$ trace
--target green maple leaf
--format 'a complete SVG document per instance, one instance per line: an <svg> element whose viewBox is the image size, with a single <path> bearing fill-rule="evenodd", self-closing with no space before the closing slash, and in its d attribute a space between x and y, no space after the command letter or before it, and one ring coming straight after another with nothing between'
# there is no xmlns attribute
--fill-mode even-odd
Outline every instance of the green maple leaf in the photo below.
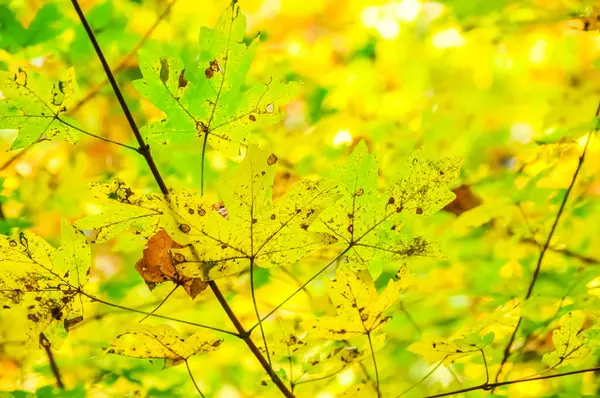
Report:
<svg viewBox="0 0 600 398"><path fill-rule="evenodd" d="M43 5L37 12L34 18L26 29L23 27L9 7L5 5L0 5L0 47L9 52L14 53L25 48L49 41L59 35L64 29L61 23L62 16L56 4L52 3L48 3Z"/></svg>
<svg viewBox="0 0 600 398"><path fill-rule="evenodd" d="M176 330L167 325L136 325L117 337L115 341L111 343L111 347L107 349L107 353L137 358L158 359L165 359L164 368L180 364L186 361L192 356L214 351L220 346L223 340L215 337L213 333L209 332L197 332L184 339L179 337Z"/></svg>
<svg viewBox="0 0 600 398"><path fill-rule="evenodd" d="M245 145L247 135L253 129L277 122L283 115L281 107L290 101L299 89L299 85L274 79L265 84L247 85L246 78L250 65L254 57L258 40L254 38L248 45L244 42L246 24L245 17L234 1L221 17L214 29L203 27L200 34L200 48L195 65L185 65L175 54L158 57L143 51L139 53L139 62L144 78L133 82L136 89L167 116L164 120L146 125L142 130L151 138L160 140L181 141L202 137L213 147L236 154L240 145Z"/></svg>
<svg viewBox="0 0 600 398"><path fill-rule="evenodd" d="M552 339L555 349L554 351L543 355L542 362L554 369L566 361L585 358L590 354L591 350L588 344L586 336L581 330L585 319L585 315L579 312L569 312L560 319L560 328L554 330L552 334Z"/></svg>
<svg viewBox="0 0 600 398"><path fill-rule="evenodd" d="M359 269L364 269L376 257L385 261L392 261L411 256L439 256L438 246L420 237L407 238L399 232L404 217L433 214L454 198L454 194L448 189L448 184L456 178L462 162L456 158L444 158L437 161L422 160L416 154L410 157L383 195L378 188L378 164L374 154L369 154L365 142L361 141L357 146L345 166L334 173L332 180L337 181L342 197L336 203L325 210L317 222L313 225L314 230L331 233L349 248L347 253L350 264Z"/></svg>
<svg viewBox="0 0 600 398"><path fill-rule="evenodd" d="M83 304L79 290L88 280L91 263L91 252L85 236L68 222L63 220L61 231L61 245L56 249L37 235L27 232L14 232L11 236L0 235L0 304L5 310L14 311L15 315L25 320L26 332L30 338L34 338L52 324L60 324L66 330L83 319Z"/></svg>
<svg viewBox="0 0 600 398"><path fill-rule="evenodd" d="M79 134L78 129L73 127L73 121L64 116L74 102L78 89L74 69L70 67L56 83L51 83L22 69L13 74L5 73L0 74L0 90L2 94L0 101L0 129L18 129L17 137L11 146L11 150L22 148L39 141L54 138L62 139L74 143L78 140Z"/></svg>
<svg viewBox="0 0 600 398"><path fill-rule="evenodd" d="M382 328L391 318L384 315L398 299L405 286L404 280L390 280L381 295L378 295L371 277L367 271L353 271L344 267L339 267L336 273L336 279L329 285L329 295L337 311L337 316L326 316L305 321L304 327L314 335L324 338L343 340L362 335L370 334Z"/></svg>
<svg viewBox="0 0 600 398"><path fill-rule="evenodd" d="M107 185L94 186L97 195L105 198L101 213L84 218L75 223L79 228L99 230L96 241L106 241L125 231L133 229L142 236L150 236L162 228L177 242L187 246L182 249L172 249L178 269L186 276L211 280L240 272L253 264L263 267L285 266L295 263L311 251L336 241L329 234L309 231L309 226L326 206L332 203L337 197L334 186L323 180L304 180L295 185L275 204L272 199L272 188L274 180L276 157L251 146L248 153L235 175L224 178L220 184L222 197L228 212L228 218L223 217L215 206L196 193L189 191L174 192L167 198L157 194L137 195L120 181Z"/></svg>

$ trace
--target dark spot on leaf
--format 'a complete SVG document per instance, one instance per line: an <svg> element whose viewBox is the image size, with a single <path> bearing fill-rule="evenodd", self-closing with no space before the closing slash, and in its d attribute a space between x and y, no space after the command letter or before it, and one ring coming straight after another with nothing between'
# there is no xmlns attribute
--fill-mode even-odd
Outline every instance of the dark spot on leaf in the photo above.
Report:
<svg viewBox="0 0 600 398"><path fill-rule="evenodd" d="M254 122L256 121L256 117L255 116L251 114L250 116L249 114L249 119Z"/></svg>
<svg viewBox="0 0 600 398"><path fill-rule="evenodd" d="M402 212L403 208L402 204L401 206L397 207L396 210L397 213Z"/></svg>
<svg viewBox="0 0 600 398"><path fill-rule="evenodd" d="M214 75L214 71L209 67L210 68L206 68L204 73L205 73L206 78L211 79Z"/></svg>
<svg viewBox="0 0 600 398"><path fill-rule="evenodd" d="M416 210L416 214L421 215L419 214L423 214L423 209L420 207L419 206Z"/></svg>
<svg viewBox="0 0 600 398"><path fill-rule="evenodd" d="M396 202L395 201L394 197L390 197L388 201L388 205L392 205Z"/></svg>
<svg viewBox="0 0 600 398"><path fill-rule="evenodd" d="M305 230L309 229L308 228L308 225L306 224L301 224L301 225L300 227Z"/></svg>
<svg viewBox="0 0 600 398"><path fill-rule="evenodd" d="M34 322L38 322L39 320L39 318L34 314L29 314L28 313L27 318L30 320Z"/></svg>
<svg viewBox="0 0 600 398"><path fill-rule="evenodd" d="M268 165L274 165L276 163L278 159L276 155L272 154L271 154L267 160Z"/></svg>
<svg viewBox="0 0 600 398"><path fill-rule="evenodd" d="M189 233L191 231L191 227L187 224L181 224L180 223L179 228L183 233Z"/></svg>
<svg viewBox="0 0 600 398"><path fill-rule="evenodd" d="M270 217L271 220L275 220L276 219L276 215L274 214L273 213Z"/></svg>
<svg viewBox="0 0 600 398"><path fill-rule="evenodd" d="M257 223L257 219L255 218L254 217L251 221L252 224L256 224Z"/></svg>
<svg viewBox="0 0 600 398"><path fill-rule="evenodd" d="M56 320L60 320L62 318L63 314L60 307L56 307L51 310L52 317Z"/></svg>
<svg viewBox="0 0 600 398"><path fill-rule="evenodd" d="M179 76L178 83L178 88L182 88L187 86L188 82L184 75L185 71L185 69L183 69L180 74Z"/></svg>
<svg viewBox="0 0 600 398"><path fill-rule="evenodd" d="M190 214L194 214L195 213L194 209L190 208L188 210L189 215Z"/></svg>
<svg viewBox="0 0 600 398"><path fill-rule="evenodd" d="M74 326L83 321L83 316L77 316L77 317L70 319L65 319L63 323L65 330L68 331Z"/></svg>
<svg viewBox="0 0 600 398"><path fill-rule="evenodd" d="M173 260L174 258L175 262L180 263L187 261L186 260L185 256L180 253L176 253L173 256Z"/></svg>
<svg viewBox="0 0 600 398"><path fill-rule="evenodd" d="M12 247L16 247L17 245L16 241L12 240L9 242L9 245Z"/></svg>
<svg viewBox="0 0 600 398"><path fill-rule="evenodd" d="M198 215L203 216L206 214L206 210L202 208L198 208Z"/></svg>
<svg viewBox="0 0 600 398"><path fill-rule="evenodd" d="M364 189L360 188L360 189L356 191L356 196L362 196L364 193Z"/></svg>
<svg viewBox="0 0 600 398"><path fill-rule="evenodd" d="M166 58L160 58L160 65L161 63L159 75L161 81L164 85L168 80L169 76L169 65Z"/></svg>
<svg viewBox="0 0 600 398"><path fill-rule="evenodd" d="M349 233L353 233L354 227L353 229L353 224L350 224L347 229L347 230Z"/></svg>

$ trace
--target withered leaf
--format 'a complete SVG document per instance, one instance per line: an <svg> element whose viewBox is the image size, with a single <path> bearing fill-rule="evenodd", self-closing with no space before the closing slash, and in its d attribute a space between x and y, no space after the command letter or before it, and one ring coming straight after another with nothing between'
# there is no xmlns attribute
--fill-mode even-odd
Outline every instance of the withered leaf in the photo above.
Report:
<svg viewBox="0 0 600 398"><path fill-rule="evenodd" d="M181 285L190 297L193 299L207 287L207 283L199 279L186 277L179 273L175 265L176 261L170 251L173 248L182 248L183 246L171 239L167 232L161 229L149 239L143 253L143 257L137 261L135 268L142 277L151 291L156 285L168 281L170 281L177 285Z"/></svg>

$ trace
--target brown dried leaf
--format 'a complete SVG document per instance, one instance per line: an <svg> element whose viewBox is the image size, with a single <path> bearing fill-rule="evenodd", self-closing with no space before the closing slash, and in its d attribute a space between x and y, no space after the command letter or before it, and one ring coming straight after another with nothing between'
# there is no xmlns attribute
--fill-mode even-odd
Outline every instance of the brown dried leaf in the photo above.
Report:
<svg viewBox="0 0 600 398"><path fill-rule="evenodd" d="M169 281L182 286L189 296L193 299L208 286L205 282L197 278L192 278L186 277L179 273L175 265L175 262L170 251L173 248L182 248L183 246L176 242L164 230L160 230L149 239L143 253L143 257L137 261L135 268L152 291L157 284Z"/></svg>

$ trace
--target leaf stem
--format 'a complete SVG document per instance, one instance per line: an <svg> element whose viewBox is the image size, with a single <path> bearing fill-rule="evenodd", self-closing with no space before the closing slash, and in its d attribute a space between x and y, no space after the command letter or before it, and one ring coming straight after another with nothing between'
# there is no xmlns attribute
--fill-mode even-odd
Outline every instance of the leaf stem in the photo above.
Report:
<svg viewBox="0 0 600 398"><path fill-rule="evenodd" d="M188 359L186 359L185 362L188 373L192 382L193 382L194 386L199 394L202 398L205 398L204 394L202 392L196 382L189 365Z"/></svg>
<svg viewBox="0 0 600 398"><path fill-rule="evenodd" d="M448 355L441 360L426 374L417 382L405 390L397 396L395 398L399 398L406 394L416 387L420 385L422 383L434 373L444 362L448 357Z"/></svg>
<svg viewBox="0 0 600 398"><path fill-rule="evenodd" d="M136 152L141 152L138 148L109 139L89 132L74 125L62 119L57 115L56 119L63 124L72 128L84 134L98 139L107 142L132 150Z"/></svg>
<svg viewBox="0 0 600 398"><path fill-rule="evenodd" d="M367 337L370 349L375 372L375 377L377 396L379 398L381 398L380 385L379 374L378 369L375 352L374 351L371 338L371 332L367 333Z"/></svg>
<svg viewBox="0 0 600 398"><path fill-rule="evenodd" d="M259 312L257 303L256 299L254 283L254 270L255 266L253 257L250 260L250 274L251 296L254 310L258 324L260 329L263 342L268 363L272 366L268 347L267 342Z"/></svg>
<svg viewBox="0 0 600 398"><path fill-rule="evenodd" d="M596 124L594 128L588 133L585 145L581 154L578 159L578 163L568 188L565 194L546 240L540 252L535 269L528 287L524 300L525 301L530 298L532 294L539 275L544 257L549 247L570 195L576 182L578 176L584 162L588 147L593 135L597 132L600 126L600 121L596 120ZM504 366L510 355L511 347L515 339L521 324L522 318L520 316L517 324L511 335L507 344L504 350L502 359L494 380L498 382ZM596 119L600 116L600 101L595 114Z"/></svg>
<svg viewBox="0 0 600 398"><path fill-rule="evenodd" d="M340 253L333 259L322 268L308 280L299 287L291 294L265 316L261 318L260 322L251 327L248 331L250 333L263 321L267 319L277 311L283 306L298 293L304 290L307 285L315 279L321 274L342 256L350 250L351 246L349 246Z"/></svg>
<svg viewBox="0 0 600 398"><path fill-rule="evenodd" d="M237 337L241 337L239 334L226 330L206 325L184 320L140 310L124 306L104 300L89 294L81 290L79 290L80 293L94 301L98 302L111 307L116 308L123 310L157 318L168 320L189 325L212 330L218 332L223 333Z"/></svg>
<svg viewBox="0 0 600 398"><path fill-rule="evenodd" d="M181 285L177 284L175 286L165 297L149 314L144 316L139 322L140 324L150 316L156 312L168 299L177 289L177 288Z"/></svg>
<svg viewBox="0 0 600 398"><path fill-rule="evenodd" d="M61 377L60 371L54 357L53 353L51 349L51 343L43 333L39 333L39 343L44 349L48 358L51 369L54 376L56 380L57 388L64 390L65 388L64 384Z"/></svg>

